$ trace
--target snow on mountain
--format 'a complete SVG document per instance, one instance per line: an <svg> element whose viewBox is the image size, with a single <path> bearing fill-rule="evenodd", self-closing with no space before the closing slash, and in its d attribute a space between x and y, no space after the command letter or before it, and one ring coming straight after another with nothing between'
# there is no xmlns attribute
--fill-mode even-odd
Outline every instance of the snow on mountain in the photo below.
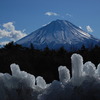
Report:
<svg viewBox="0 0 100 100"><path fill-rule="evenodd" d="M65 49L69 50L74 47L77 49L81 48L81 47L84 43L84 45L89 48L90 45L94 45L98 43L99 41L100 43L100 40L99 40L95 38L91 35L83 31L83 30L69 22L70 21L62 20L55 20L57 21L53 21L45 26L44 26L41 28L33 32L27 36L23 38L16 42L18 44L20 44L26 47L30 47L31 44L33 44L35 48L42 49L46 47L47 46L51 49L57 49L63 46Z"/></svg>

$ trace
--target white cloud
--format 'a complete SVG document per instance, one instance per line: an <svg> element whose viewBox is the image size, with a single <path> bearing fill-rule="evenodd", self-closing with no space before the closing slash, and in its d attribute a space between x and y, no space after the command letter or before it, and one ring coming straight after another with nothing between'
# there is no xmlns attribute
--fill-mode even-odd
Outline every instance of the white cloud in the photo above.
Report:
<svg viewBox="0 0 100 100"><path fill-rule="evenodd" d="M26 33L23 32L25 31L17 30L16 31L14 24L13 26L13 22L10 22L6 23L2 25L3 29L0 29L0 38L7 38L14 41L18 40L24 37L25 35L26 37Z"/></svg>
<svg viewBox="0 0 100 100"><path fill-rule="evenodd" d="M14 30L13 31L15 30L15 25L14 27L13 22L9 22L4 24L3 23L3 27L7 30L10 31Z"/></svg>
<svg viewBox="0 0 100 100"><path fill-rule="evenodd" d="M72 15L68 13L67 12L66 16L72 17Z"/></svg>
<svg viewBox="0 0 100 100"><path fill-rule="evenodd" d="M83 29L81 28L83 27L79 26L80 29Z"/></svg>
<svg viewBox="0 0 100 100"><path fill-rule="evenodd" d="M54 12L46 12L45 15L50 16L57 16L60 15Z"/></svg>
<svg viewBox="0 0 100 100"><path fill-rule="evenodd" d="M92 28L88 25L89 26L86 26L87 31L89 32L93 32Z"/></svg>
<svg viewBox="0 0 100 100"><path fill-rule="evenodd" d="M3 41L5 42L0 42L1 47L3 45L5 45L9 43L9 41L8 41Z"/></svg>

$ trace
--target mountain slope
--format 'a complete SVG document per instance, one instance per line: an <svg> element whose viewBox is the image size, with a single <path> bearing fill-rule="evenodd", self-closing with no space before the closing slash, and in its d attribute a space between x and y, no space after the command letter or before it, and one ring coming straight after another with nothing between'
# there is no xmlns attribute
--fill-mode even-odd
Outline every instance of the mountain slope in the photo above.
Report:
<svg viewBox="0 0 100 100"><path fill-rule="evenodd" d="M29 35L23 38L16 42L18 44L20 44L26 47L30 47L31 44L33 44L35 48L42 49L46 47L47 46L51 49L57 49L63 46L65 49L70 50L71 48L75 48L77 49L82 48L80 47L84 44L88 49L90 45L94 45L98 43L100 40L99 40L95 38L91 35L83 31L83 30L69 22L65 20L57 20L55 21L54 21L47 25L33 32Z"/></svg>

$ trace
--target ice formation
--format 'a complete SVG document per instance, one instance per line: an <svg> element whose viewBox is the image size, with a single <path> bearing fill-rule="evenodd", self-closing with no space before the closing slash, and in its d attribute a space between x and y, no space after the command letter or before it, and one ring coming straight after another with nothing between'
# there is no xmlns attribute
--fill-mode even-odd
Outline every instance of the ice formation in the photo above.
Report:
<svg viewBox="0 0 100 100"><path fill-rule="evenodd" d="M94 64L91 62L89 61L85 63L83 67L83 72L84 70L85 75L90 76L91 76L91 77L95 75L95 72L96 68Z"/></svg>
<svg viewBox="0 0 100 100"><path fill-rule="evenodd" d="M43 77L39 76L36 78L37 87L38 86L43 89L45 89L47 85L46 84L45 79L44 81Z"/></svg>
<svg viewBox="0 0 100 100"><path fill-rule="evenodd" d="M73 54L71 58L72 60L72 81L73 85L78 86L80 85L82 80L81 80L83 69L83 58L78 54Z"/></svg>
<svg viewBox="0 0 100 100"><path fill-rule="evenodd" d="M64 83L68 81L70 79L70 75L69 71L66 66L61 66L58 68L59 74L59 78L60 82Z"/></svg>
<svg viewBox="0 0 100 100"><path fill-rule="evenodd" d="M44 77L38 76L36 79L35 76L28 73L24 71L21 71L18 65L14 64L12 64L10 65L11 69L12 75L11 75L7 73L0 73L0 100L100 100L100 64L98 64L97 69L93 63L89 61L84 64L83 63L83 59L81 55L77 54L73 54L71 58L72 62L72 76L70 79L70 74L68 69L64 66L60 66L58 69L59 75L59 81L55 80L51 83L50 84L46 84L45 80L42 78Z"/></svg>

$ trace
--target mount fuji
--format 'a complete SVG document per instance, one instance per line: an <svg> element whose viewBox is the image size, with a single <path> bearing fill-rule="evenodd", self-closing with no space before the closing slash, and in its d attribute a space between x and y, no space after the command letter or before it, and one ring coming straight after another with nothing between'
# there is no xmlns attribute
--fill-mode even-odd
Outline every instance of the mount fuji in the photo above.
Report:
<svg viewBox="0 0 100 100"><path fill-rule="evenodd" d="M67 50L71 50L72 48L77 49L79 49L83 46L81 45L85 45L86 48L90 48L90 47L95 45L99 43L100 43L100 40L98 39L97 39L91 35L84 31L78 27L74 25L70 22L65 20L55 20L57 21L52 21L52 22L33 32L25 37L17 41L16 43L21 45L25 47L30 47L32 43L34 47L38 49L43 49L48 46L51 49L60 49L58 48L63 47Z"/></svg>

